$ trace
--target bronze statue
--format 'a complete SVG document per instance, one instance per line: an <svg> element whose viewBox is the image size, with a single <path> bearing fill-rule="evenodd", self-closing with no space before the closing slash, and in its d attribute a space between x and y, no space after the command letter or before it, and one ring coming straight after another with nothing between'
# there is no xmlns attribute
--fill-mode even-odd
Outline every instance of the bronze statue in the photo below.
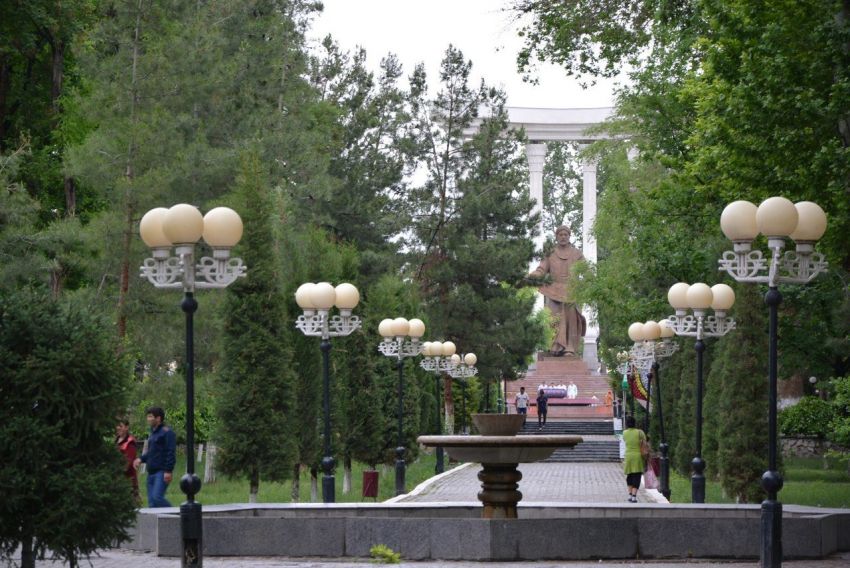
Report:
<svg viewBox="0 0 850 568"><path fill-rule="evenodd" d="M556 332L556 336L551 347L551 353L556 356L569 355L576 355L578 351L579 338L585 334L585 322L573 298L568 286L571 271L576 262L584 259L581 251L570 243L570 229L562 224L555 231L556 245L554 249L528 277L538 279L549 273L551 277L551 283L540 286L539 291L545 296L545 305L553 315Z"/></svg>

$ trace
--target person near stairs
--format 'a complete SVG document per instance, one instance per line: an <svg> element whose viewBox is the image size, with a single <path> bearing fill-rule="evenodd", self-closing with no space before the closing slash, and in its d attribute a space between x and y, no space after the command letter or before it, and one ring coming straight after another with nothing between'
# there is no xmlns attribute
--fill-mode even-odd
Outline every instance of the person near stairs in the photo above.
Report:
<svg viewBox="0 0 850 568"><path fill-rule="evenodd" d="M545 390L541 390L538 394L536 401L537 405L538 423L539 428L542 429L546 423L546 419L548 410L548 397Z"/></svg>
<svg viewBox="0 0 850 568"><path fill-rule="evenodd" d="M645 468L644 460L641 449L642 445L647 443L647 439L645 433L636 427L636 419L632 416L626 416L626 428L623 433L623 438L625 445L624 474L625 472L629 496L628 501L633 503L637 502L637 495L641 482L641 478Z"/></svg>
<svg viewBox="0 0 850 568"><path fill-rule="evenodd" d="M516 395L515 399L515 403L517 414L523 415L523 425L525 425L527 413L529 398L528 394L525 391L525 387L520 387L520 392Z"/></svg>

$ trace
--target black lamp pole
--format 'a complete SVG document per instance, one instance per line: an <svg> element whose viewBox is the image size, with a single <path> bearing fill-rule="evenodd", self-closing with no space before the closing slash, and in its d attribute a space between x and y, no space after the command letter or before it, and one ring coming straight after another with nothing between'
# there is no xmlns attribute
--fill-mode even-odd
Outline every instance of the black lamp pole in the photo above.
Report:
<svg viewBox="0 0 850 568"><path fill-rule="evenodd" d="M644 431L648 436L650 425L650 410L651 402L652 384L654 376L653 372L647 375L647 387L646 410L644 422Z"/></svg>
<svg viewBox="0 0 850 568"><path fill-rule="evenodd" d="M671 493L669 485L669 446L666 441L663 413L660 373L660 366L656 360L652 365L652 374L656 383L656 395L658 411L660 440L659 449L661 453L660 460L661 471L660 480L660 491L665 498L669 500Z"/></svg>
<svg viewBox="0 0 850 568"><path fill-rule="evenodd" d="M194 360L193 315L198 305L191 292L186 291L180 308L185 312L186 376L186 447L187 473L180 479L180 488L186 495L187 499L180 507L181 534L183 547L181 567L202 567L202 505L194 500L194 495L201 490L201 479L195 474L194 467L193 451L194 445Z"/></svg>
<svg viewBox="0 0 850 568"><path fill-rule="evenodd" d="M761 566L767 568L779 568L782 563L782 505L778 500L778 492L783 488L783 479L777 468L777 376L778 308L782 301L782 296L777 287L771 286L765 296L765 302L769 308L769 371L768 460L768 470L762 476L762 486L767 493L767 498L762 504L761 527Z"/></svg>
<svg viewBox="0 0 850 568"><path fill-rule="evenodd" d="M440 399L441 397L441 390L440 386L441 376L438 372L435 376L436 408L436 435L442 435L442 420ZM438 446L436 449L436 458L435 473L438 474L443 473L444 469L444 451L442 446Z"/></svg>
<svg viewBox="0 0 850 568"><path fill-rule="evenodd" d="M704 341L699 337L695 344L697 364L696 385L696 397L695 450L696 455L692 461L692 467L693 473L691 478L692 484L692 503L705 503L705 479L704 472L706 464L702 457L702 425L703 419L702 415L703 405L703 357L706 347Z"/></svg>
<svg viewBox="0 0 850 568"><path fill-rule="evenodd" d="M330 423L330 390L329 367L329 355L331 348L331 343L329 338L322 338L320 348L322 353L323 373L323 410L324 426L323 430L324 452L324 456L321 463L323 471L322 489L323 499L324 503L335 503L335 477L334 475L335 463L331 450Z"/></svg>
<svg viewBox="0 0 850 568"><path fill-rule="evenodd" d="M404 362L402 358L397 359L398 383L398 403L397 428L398 428L395 471L395 487L397 496L405 493L405 472L406 466L404 458L405 452L405 448L403 430L403 370Z"/></svg>
<svg viewBox="0 0 850 568"><path fill-rule="evenodd" d="M462 399L461 422L461 430L462 434L466 434L466 387L465 380L461 379Z"/></svg>
<svg viewBox="0 0 850 568"><path fill-rule="evenodd" d="M193 317L198 307L194 294L195 289L223 289L247 274L241 258L230 257L230 249L239 242L242 232L242 223L237 212L227 208L216 208L203 216L190 204L178 204L169 209L157 208L148 211L142 218L139 225L141 237L151 249L152 257L145 259L140 269L140 276L159 289L183 289L184 295L180 308L185 314L186 438L187 470L180 480L180 488L186 495L186 501L180 505L180 524L182 547L181 567L202 567L203 559L202 535L203 531L202 506L193 499L201 488L201 481L195 473L194 452L194 338ZM213 249L213 257L203 257L196 263L195 246L202 236ZM176 255L171 257L172 245Z"/></svg>

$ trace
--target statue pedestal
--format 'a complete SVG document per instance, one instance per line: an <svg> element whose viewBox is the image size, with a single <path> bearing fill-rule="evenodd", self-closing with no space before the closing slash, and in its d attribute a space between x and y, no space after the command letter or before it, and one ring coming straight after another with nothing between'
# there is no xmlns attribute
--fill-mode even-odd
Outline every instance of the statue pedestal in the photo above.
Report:
<svg viewBox="0 0 850 568"><path fill-rule="evenodd" d="M596 337L585 337L583 339L584 343L582 357L583 361L587 364L588 368L594 371L598 369L599 363L597 348Z"/></svg>

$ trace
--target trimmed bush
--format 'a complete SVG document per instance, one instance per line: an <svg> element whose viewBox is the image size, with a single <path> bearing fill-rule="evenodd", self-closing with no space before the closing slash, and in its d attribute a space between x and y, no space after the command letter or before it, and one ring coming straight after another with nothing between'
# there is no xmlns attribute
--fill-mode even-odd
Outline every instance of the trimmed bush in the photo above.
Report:
<svg viewBox="0 0 850 568"><path fill-rule="evenodd" d="M787 436L816 436L823 439L829 432L829 426L835 415L834 406L828 402L816 397L809 396L803 398L795 405L782 410L779 416L779 427L782 433Z"/></svg>

